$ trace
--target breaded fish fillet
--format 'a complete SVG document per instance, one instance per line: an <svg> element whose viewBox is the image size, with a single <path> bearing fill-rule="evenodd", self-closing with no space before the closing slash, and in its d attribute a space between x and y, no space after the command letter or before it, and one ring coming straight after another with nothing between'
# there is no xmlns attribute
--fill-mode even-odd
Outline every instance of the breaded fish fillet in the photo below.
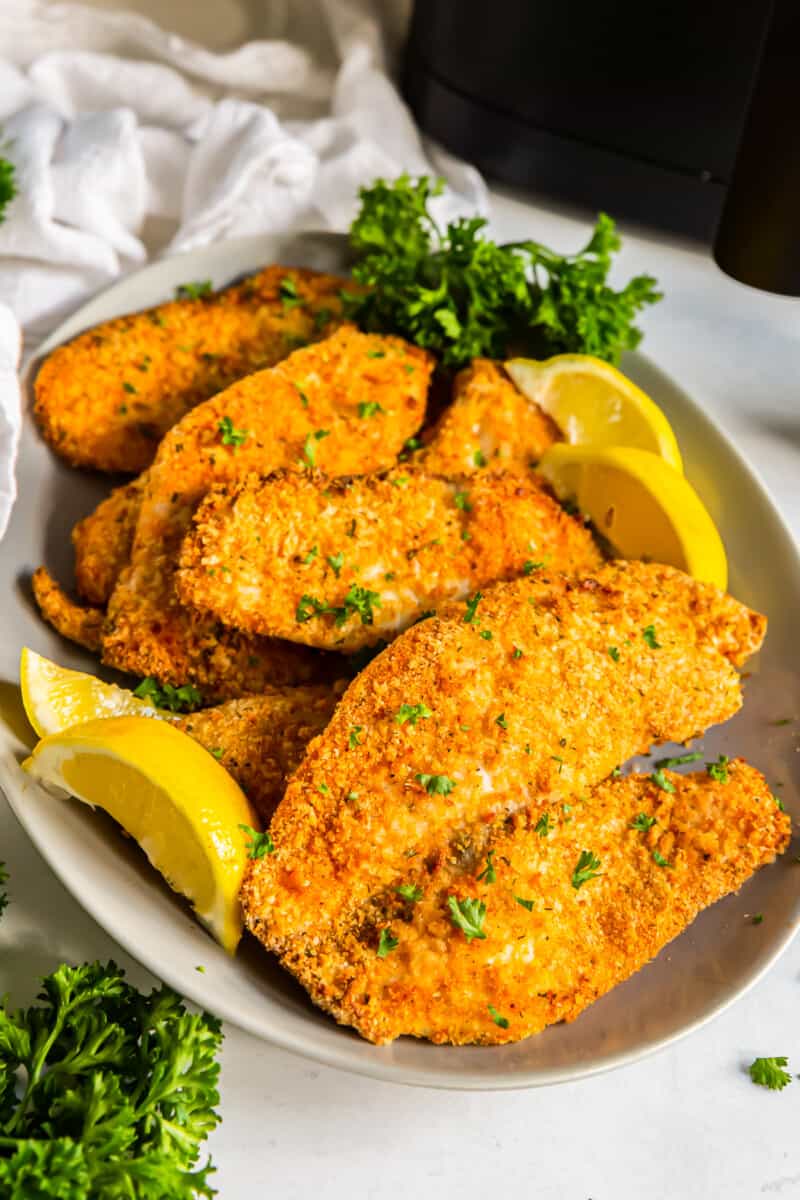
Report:
<svg viewBox="0 0 800 1200"><path fill-rule="evenodd" d="M330 475L375 471L389 466L423 419L432 358L399 338L363 334L346 325L325 341L298 351L273 369L250 376L193 410L165 436L147 476L131 558L110 599L103 639L103 660L108 664L135 674L153 676L162 681L195 683L206 697L224 699L262 690L265 684L305 681L315 676L296 672L294 679L275 676L271 659L276 642L221 628L213 617L187 611L175 592L175 574L180 546L198 503L214 484L232 485L253 471L264 474L283 468L321 467ZM283 655L304 653L299 647L282 646ZM368 416L364 405L377 405Z"/></svg>
<svg viewBox="0 0 800 1200"><path fill-rule="evenodd" d="M737 889L757 870L785 849L790 839L790 818L778 808L762 775L739 759L729 764L727 783L716 782L707 775L663 775L675 792L665 792L642 774L599 784L566 811L559 805L522 807L508 816L487 811L487 820L428 854L397 863L394 875L351 906L331 926L321 920L305 940L288 943L282 957L319 1005L375 1043L407 1034L439 1042L492 1044L518 1041L557 1021L575 1019L588 1005L646 964L705 907ZM254 871L244 895L251 911Z"/></svg>
<svg viewBox="0 0 800 1200"><path fill-rule="evenodd" d="M102 628L105 614L102 609L80 605L70 598L44 567L39 567L33 574L31 581L34 598L42 616L61 636L94 652L100 652L102 640Z"/></svg>
<svg viewBox="0 0 800 1200"><path fill-rule="evenodd" d="M348 682L343 680L331 685L308 685L289 688L270 688L258 696L248 696L194 713L177 722L178 727L209 749L245 791L266 827L285 789L286 780L299 764L309 741L325 728Z"/></svg>
<svg viewBox="0 0 800 1200"><path fill-rule="evenodd" d="M333 480L322 474L280 473L264 480L253 476L235 489L220 487L209 493L196 514L194 528L184 541L177 586L179 596L190 607L209 611L226 624L248 632L274 636L325 649L352 651L393 637L428 611L492 583L544 566L553 571L579 572L599 566L602 560L587 528L564 511L533 473L483 473L448 481L402 466L382 475Z"/></svg>
<svg viewBox="0 0 800 1200"><path fill-rule="evenodd" d="M470 473L482 467L528 470L552 443L562 439L557 426L539 406L519 391L500 364L486 359L476 359L455 377L452 401L428 434L425 446L413 457L430 474L454 477Z"/></svg>
<svg viewBox="0 0 800 1200"><path fill-rule="evenodd" d="M71 535L75 554L75 572L77 591L90 603L101 608L106 605L122 570L129 563L143 487L147 476L143 474L124 486L116 488L97 508L74 527Z"/></svg>
<svg viewBox="0 0 800 1200"><path fill-rule="evenodd" d="M736 668L761 644L766 620L714 588L661 565L614 562L582 578L538 575L492 586L477 603L455 604L410 629L373 660L351 684L326 729L310 746L272 820L275 854L252 865L243 893L248 926L297 973L318 1001L324 1002L348 952L351 918L368 900L403 882L412 857L432 867L463 847L482 844L487 826L501 823L520 809L557 811L564 802L573 804L622 762L662 741L684 742L735 713L742 702ZM449 923L446 911L428 949L435 957ZM322 958L307 954L328 946ZM374 949L373 928L364 933Z"/></svg>
<svg viewBox="0 0 800 1200"><path fill-rule="evenodd" d="M198 298L181 299L100 324L54 351L43 363L35 380L35 417L48 444L72 465L112 472L139 472L151 462L161 438L187 411L243 376L273 365L298 346L327 334L333 329L342 305L338 294L346 281L336 276L272 265L236 285Z"/></svg>

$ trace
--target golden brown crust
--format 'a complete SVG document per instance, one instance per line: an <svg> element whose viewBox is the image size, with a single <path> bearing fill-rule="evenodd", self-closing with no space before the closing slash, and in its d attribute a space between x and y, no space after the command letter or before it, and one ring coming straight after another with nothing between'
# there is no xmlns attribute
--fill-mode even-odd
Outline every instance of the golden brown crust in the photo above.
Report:
<svg viewBox="0 0 800 1200"><path fill-rule="evenodd" d="M229 386L235 380L279 362L297 345L322 337L334 327L341 309L339 293L345 282L342 278L281 266L269 266L243 282L203 298L178 300L99 324L53 352L43 363L36 378L34 415L49 445L72 465L112 472L139 472L149 464L164 433L196 405ZM281 284L290 279L302 304L283 302Z"/></svg>
<svg viewBox="0 0 800 1200"><path fill-rule="evenodd" d="M737 889L759 868L787 848L791 821L776 804L762 775L739 759L730 765L728 783L716 782L705 775L665 775L676 791L668 794L642 775L602 783L570 806L526 807L470 831L469 837L451 842L439 855L409 859L389 883L352 906L337 924L287 947L283 960L319 1004L373 1042L386 1042L404 1033L438 1042L495 1044L518 1041L557 1021L574 1019L591 1003L646 964L704 908ZM484 939L468 940L451 919L448 898L477 900L485 904ZM578 888L573 883L581 854L588 851L600 862ZM398 944L383 959L376 953L383 928ZM399 886L418 888L422 897L414 904L396 893ZM632 828L639 814L656 821L648 831ZM541 836L545 812L548 834Z"/></svg>
<svg viewBox="0 0 800 1200"><path fill-rule="evenodd" d="M215 488L199 507L191 533L183 541L177 593L190 606L212 612L229 626L322 648L351 652L397 635L423 613L489 584L547 564L549 570L579 572L599 566L602 558L585 526L566 514L533 473L481 473L452 481L430 476L418 468L402 466L381 475L332 480L321 473L282 472L265 480L252 476L235 489ZM352 588L369 590L375 597L363 614L347 610L345 602ZM330 611L315 612L314 599Z"/></svg>
<svg viewBox="0 0 800 1200"><path fill-rule="evenodd" d="M122 571L129 561L143 488L146 476L142 475L128 484L114 489L107 498L98 505L96 509L75 526L71 535L75 553L75 573L77 589L80 595L93 605L104 608Z"/></svg>
<svg viewBox="0 0 800 1200"><path fill-rule="evenodd" d="M423 420L432 361L429 355L398 338L363 334L346 325L325 341L295 352L279 366L246 378L193 410L167 434L147 475L131 559L110 600L103 642L104 662L131 673L195 683L205 695L224 699L262 690L263 684L307 681L318 677L311 652L280 643L283 674L275 675L274 642L224 629L213 617L187 612L176 595L174 584L179 548L198 502L214 484L234 484L253 470L262 474L292 466L312 452L319 466L332 475L378 470L391 464L403 444ZM240 446L222 444L220 423L227 418L234 429L248 431ZM381 405L370 421L359 417L360 406L368 401Z"/></svg>
<svg viewBox="0 0 800 1200"><path fill-rule="evenodd" d="M560 432L550 417L533 401L524 396L511 381L501 364L487 359L476 359L455 377L452 402L429 432L425 446L415 457L428 473L450 477L468 474L480 468L527 471L553 442L561 440Z"/></svg>
<svg viewBox="0 0 800 1200"><path fill-rule="evenodd" d="M44 567L39 567L33 574L31 582L34 597L43 619L62 636L94 652L99 652L104 614L102 609L82 606L69 598Z"/></svg>
<svg viewBox="0 0 800 1200"><path fill-rule="evenodd" d="M324 733L312 742L272 820L276 854L252 867L243 893L248 922L255 932L293 967L302 948L330 937L334 946L351 913L404 876L410 854L437 864L452 846L480 842L485 826L501 823L520 809L572 803L620 763L660 741L685 742L736 712L741 702L739 679L733 665L757 649L764 621L729 597L668 567L617 561L578 579L542 574L490 587L473 611L464 604L453 604L400 636L352 682ZM431 715L400 722L402 705L424 705Z"/></svg>
<svg viewBox="0 0 800 1200"><path fill-rule="evenodd" d="M299 764L309 741L325 728L346 685L345 680L329 685L312 685L289 688L271 688L257 696L248 696L197 712L180 720L179 727L211 751L242 787L266 828L285 789L286 780Z"/></svg>

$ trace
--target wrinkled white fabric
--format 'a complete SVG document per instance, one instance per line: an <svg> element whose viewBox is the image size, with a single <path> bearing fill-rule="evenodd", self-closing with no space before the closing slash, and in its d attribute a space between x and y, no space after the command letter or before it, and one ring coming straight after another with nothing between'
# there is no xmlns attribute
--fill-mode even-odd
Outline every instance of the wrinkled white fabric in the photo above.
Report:
<svg viewBox="0 0 800 1200"><path fill-rule="evenodd" d="M356 212L358 187L379 176L393 177L402 172L444 174L450 187L436 202L442 220L461 212L486 211L486 191L477 171L424 144L389 75L380 0L301 0L269 6L270 39L247 43L228 53L214 53L131 13L28 0L0 6L0 151L15 164L18 192L0 226L0 536L5 529L14 493L13 467L20 424L20 403L15 374L22 325L29 352L81 301L119 275L147 261L152 218L169 231L156 253L184 251L232 236L319 228L345 230Z"/></svg>

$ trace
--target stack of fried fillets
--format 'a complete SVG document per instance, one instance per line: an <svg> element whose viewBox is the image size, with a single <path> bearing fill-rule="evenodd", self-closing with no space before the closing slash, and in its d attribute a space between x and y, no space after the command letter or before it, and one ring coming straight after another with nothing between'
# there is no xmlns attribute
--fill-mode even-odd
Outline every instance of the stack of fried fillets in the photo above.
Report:
<svg viewBox="0 0 800 1200"><path fill-rule="evenodd" d="M425 415L434 365L427 353L397 337L366 334L340 320L340 279L274 266L222 293L179 301L92 329L48 358L37 378L36 418L53 448L76 465L143 473L116 491L75 529L76 582L85 604L71 601L42 568L33 581L43 615L64 635L94 649L109 666L175 686L192 683L209 705L181 721L237 778L271 829L274 852L253 862L242 896L248 926L300 980L318 1004L374 1042L407 1033L445 1043L515 1041L580 1011L651 958L706 906L736 888L789 843L789 823L758 771L737 759L688 776L666 771L619 778L618 765L664 741L685 743L735 713L742 702L738 669L761 645L766 620L714 588L661 565L604 560L588 528L559 505L532 467L559 432L494 363L477 360L453 381L441 412Z"/></svg>

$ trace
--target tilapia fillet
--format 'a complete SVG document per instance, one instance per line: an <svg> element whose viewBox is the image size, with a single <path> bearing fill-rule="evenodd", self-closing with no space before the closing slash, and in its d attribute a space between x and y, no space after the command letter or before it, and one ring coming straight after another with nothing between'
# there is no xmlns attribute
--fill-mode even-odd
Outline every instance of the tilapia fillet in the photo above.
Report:
<svg viewBox="0 0 800 1200"><path fill-rule="evenodd" d="M224 629L213 616L187 612L174 590L179 547L198 503L214 484L232 485L253 471L264 474L283 468L323 467L331 476L387 468L423 419L432 359L400 338L362 334L348 325L324 341L296 352L278 366L247 378L191 411L167 434L147 475L129 567L123 572L110 599L103 639L103 661L119 669L172 682L194 682L206 695L226 698L260 690L264 684L305 681L313 677L313 662L301 648L282 646L279 673L274 668L275 642ZM365 404L378 404L379 411L363 416Z"/></svg>
<svg viewBox="0 0 800 1200"><path fill-rule="evenodd" d="M488 831L528 811L535 825L544 812L559 813L604 780L618 764L662 741L684 742L734 714L742 701L736 668L761 645L766 621L729 597L670 568L644 563L609 563L585 577L534 576L490 587L477 605L456 603L401 635L352 682L324 732L311 743L272 820L276 854L251 865L243 894L248 926L297 973L316 999L331 1006L330 991L353 950L349 940L357 914L404 882L413 863L431 871L484 845ZM433 960L461 935L444 907L435 910L428 948ZM358 1023L361 1031L380 1040L416 1028L417 1012L409 1011L405 1028L382 1027L380 1005L373 1004L373 1024ZM425 1035L460 1040L455 1027L429 1026ZM375 927L367 921L360 926L365 945L375 951ZM460 1041L472 1039L475 1025L466 1023ZM495 938L506 936L502 922L495 926Z"/></svg>
<svg viewBox="0 0 800 1200"><path fill-rule="evenodd" d="M540 569L577 572L600 566L601 557L586 526L565 513L534 474L492 473L446 481L402 465L384 475L334 480L320 474L280 473L265 480L254 477L235 488L215 488L198 509L192 531L184 541L177 583L178 596L190 607L211 612L228 626L326 649L352 651L395 636L425 612L499 580Z"/></svg>
<svg viewBox="0 0 800 1200"><path fill-rule="evenodd" d="M704 775L664 775L675 790L667 793L642 774L598 784L568 808L555 804L519 809L509 816L498 816L432 854L407 859L388 883L347 908L332 926L321 922L316 931L282 946L281 958L319 1005L375 1043L387 1042L403 1034L454 1044L512 1042L536 1033L555 1022L575 1019L588 1005L642 967L689 924L702 909L739 888L755 871L787 848L791 821L777 806L762 775L739 759L729 765L726 784ZM460 913L476 912L464 902L485 906L471 937L453 923L451 905ZM252 879L245 892L249 924L260 934L259 918L252 920Z"/></svg>

